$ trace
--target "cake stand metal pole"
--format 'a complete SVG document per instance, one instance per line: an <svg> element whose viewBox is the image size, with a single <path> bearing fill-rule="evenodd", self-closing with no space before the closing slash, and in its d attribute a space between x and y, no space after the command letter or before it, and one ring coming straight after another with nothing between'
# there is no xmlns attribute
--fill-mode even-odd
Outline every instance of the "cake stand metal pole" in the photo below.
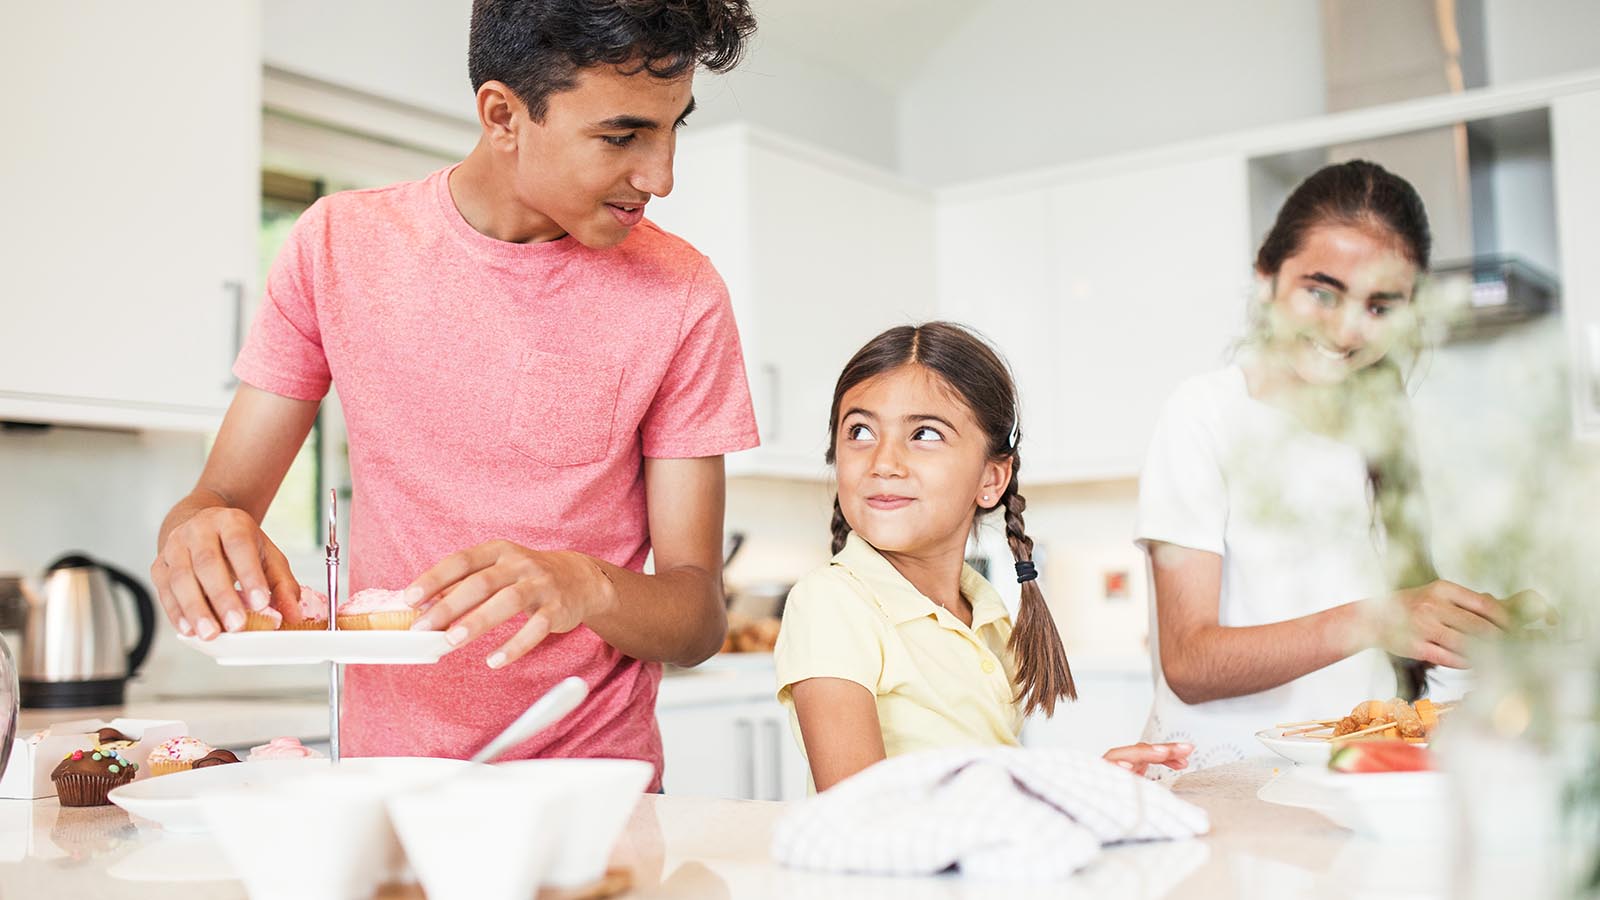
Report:
<svg viewBox="0 0 1600 900"><path fill-rule="evenodd" d="M337 538L337 491L330 488L328 509L326 554L327 596L329 600L328 631L337 631L337 610L339 606L339 584L340 550ZM341 666L336 660L329 660L330 760L336 765L340 758Z"/></svg>

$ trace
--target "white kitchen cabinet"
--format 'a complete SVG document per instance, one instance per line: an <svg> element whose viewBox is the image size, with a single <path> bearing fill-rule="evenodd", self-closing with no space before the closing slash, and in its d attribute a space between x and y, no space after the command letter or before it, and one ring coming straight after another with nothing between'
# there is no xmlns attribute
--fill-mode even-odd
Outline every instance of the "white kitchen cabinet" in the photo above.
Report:
<svg viewBox="0 0 1600 900"><path fill-rule="evenodd" d="M1058 407L1056 385L1060 384L1061 323L1053 261L1051 215L1041 190L986 193L978 198L940 203L937 216L938 317L972 326L995 344L1012 368L1019 392L1023 433L1021 477L1024 485L1038 482L1040 473L1060 470L1065 420Z"/></svg>
<svg viewBox="0 0 1600 900"><path fill-rule="evenodd" d="M1024 746L1035 748L1067 748L1098 755L1113 747L1137 743L1140 739L1150 711L1154 692L1152 672L1147 656L1126 659L1080 660L1072 667L1080 698L1076 701L1059 705L1052 717L1034 716L1025 721L1021 739Z"/></svg>
<svg viewBox="0 0 1600 900"><path fill-rule="evenodd" d="M1556 98L1551 104L1551 135L1561 261L1561 301L1572 347L1571 385L1574 426L1579 439L1600 442L1600 252L1600 169L1595 162L1600 159L1600 89Z"/></svg>
<svg viewBox="0 0 1600 900"><path fill-rule="evenodd" d="M75 1L26 5L0 32L0 80L9 86L0 192L6 199L0 234L6 278L0 293L6 348L0 355L0 419L30 419L141 427L213 428L231 395L231 363L253 290L259 201L260 109L259 4L184 0L154 4L111 4Z"/></svg>
<svg viewBox="0 0 1600 900"><path fill-rule="evenodd" d="M736 659L731 669L719 669L720 656L707 663L708 669L685 672L664 679L656 714L664 745L664 789L668 794L759 800L787 800L805 797L808 783L805 760L792 736L786 710L774 699L775 679L769 654L758 658Z"/></svg>
<svg viewBox="0 0 1600 900"><path fill-rule="evenodd" d="M938 243L941 314L973 325L995 340L1017 373L1024 414L1023 478L1028 481L1082 481L1137 476L1149 437L1165 399L1181 379L1220 365L1231 342L1242 334L1251 260L1245 158L1231 154L1156 166L1134 167L1029 187L986 190L967 186L940 201Z"/></svg>
<svg viewBox="0 0 1600 900"><path fill-rule="evenodd" d="M742 125L685 133L679 140L673 194L650 203L650 219L706 252L728 284L739 325L763 447L729 457L729 473L821 478L827 474L823 461L832 388L844 364L857 348L887 326L929 319L934 308L932 195L888 174Z"/></svg>

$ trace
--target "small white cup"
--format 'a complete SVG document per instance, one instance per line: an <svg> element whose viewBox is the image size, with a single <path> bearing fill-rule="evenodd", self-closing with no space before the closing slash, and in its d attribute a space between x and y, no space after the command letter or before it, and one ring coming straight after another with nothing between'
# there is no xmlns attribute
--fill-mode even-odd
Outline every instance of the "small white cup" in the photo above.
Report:
<svg viewBox="0 0 1600 900"><path fill-rule="evenodd" d="M398 870L402 859L397 839L389 825L383 801L386 791L384 780L372 774L326 771L265 786L247 787L203 796L205 815L219 844L252 900L344 900L368 897Z"/></svg>
<svg viewBox="0 0 1600 900"><path fill-rule="evenodd" d="M550 815L545 832L552 846L552 855L543 883L552 887L573 888L590 884L604 875L610 855L654 773L653 765L639 760L594 758L518 760L495 765L514 780L503 803L534 803L537 799Z"/></svg>
<svg viewBox="0 0 1600 900"><path fill-rule="evenodd" d="M552 838L558 832L557 811L550 805L554 796L517 791L510 775L490 767L429 786L394 794L386 801L390 820L402 844L411 868L430 900L526 900L536 894L553 852Z"/></svg>

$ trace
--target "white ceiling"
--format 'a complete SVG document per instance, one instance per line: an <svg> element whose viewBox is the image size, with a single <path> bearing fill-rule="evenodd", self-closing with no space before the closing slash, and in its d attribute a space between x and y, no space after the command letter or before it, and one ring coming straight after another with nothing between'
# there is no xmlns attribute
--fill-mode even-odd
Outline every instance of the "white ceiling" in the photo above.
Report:
<svg viewBox="0 0 1600 900"><path fill-rule="evenodd" d="M927 57L985 5L989 0L754 0L753 5L758 21L758 43L774 42L819 64L848 73L895 94L914 78Z"/></svg>

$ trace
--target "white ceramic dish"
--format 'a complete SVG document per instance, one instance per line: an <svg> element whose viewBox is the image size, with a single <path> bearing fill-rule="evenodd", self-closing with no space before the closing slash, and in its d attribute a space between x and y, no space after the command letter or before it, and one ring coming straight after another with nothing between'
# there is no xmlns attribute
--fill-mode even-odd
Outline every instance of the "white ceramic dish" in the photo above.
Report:
<svg viewBox="0 0 1600 900"><path fill-rule="evenodd" d="M108 795L112 802L132 814L159 824L169 833L201 833L209 830L201 802L204 797L217 793L275 784L329 770L328 759L292 759L242 762L141 779L114 789ZM460 760L419 757L353 758L341 762L341 767L393 780L403 785L430 777L443 777L468 764Z"/></svg>
<svg viewBox="0 0 1600 900"><path fill-rule="evenodd" d="M334 631L311 630L307 631L243 632L221 634L209 641L179 635L179 641L213 658L221 665L281 665L326 662L369 664L431 664L451 649L441 631L377 630L356 630Z"/></svg>
<svg viewBox="0 0 1600 900"><path fill-rule="evenodd" d="M1384 842L1426 842L1447 840L1453 832L1448 776L1441 772L1345 773L1307 767L1295 770L1290 777L1303 781L1333 800L1324 812L1337 823L1373 840Z"/></svg>
<svg viewBox="0 0 1600 900"><path fill-rule="evenodd" d="M601 878L613 850L654 773L650 763L625 759L588 758L519 760L498 764L443 783L390 795L387 804L392 824L425 891L444 900L526 898L538 884L559 888L577 888Z"/></svg>
<svg viewBox="0 0 1600 900"><path fill-rule="evenodd" d="M559 806L559 839L543 883L557 888L577 888L601 878L612 851L655 773L650 763L628 759L587 758L517 760L496 765L518 780L517 790L530 797L539 796L552 797Z"/></svg>
<svg viewBox="0 0 1600 900"><path fill-rule="evenodd" d="M1326 766L1333 749L1341 745L1324 739L1299 735L1284 736L1282 728L1271 728L1257 732L1256 737L1265 746L1280 756L1297 764L1322 767ZM1427 743L1422 742L1412 745L1426 748Z"/></svg>

